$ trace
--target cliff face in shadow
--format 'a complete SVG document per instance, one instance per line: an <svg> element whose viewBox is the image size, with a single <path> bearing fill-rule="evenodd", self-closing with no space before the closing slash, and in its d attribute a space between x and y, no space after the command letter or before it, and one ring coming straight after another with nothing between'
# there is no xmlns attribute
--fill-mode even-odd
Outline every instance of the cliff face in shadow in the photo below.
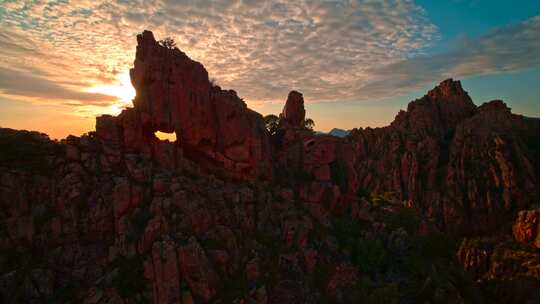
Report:
<svg viewBox="0 0 540 304"><path fill-rule="evenodd" d="M476 107L458 82L447 80L422 98L410 103L406 112L400 112L390 126L378 129L354 130L351 135L353 141L359 143L357 170L362 188L376 192L392 191L402 199L409 200L427 216L434 219L443 230L461 233L488 232L507 219L508 215L538 200L538 141L539 120L512 114L503 102L496 100Z"/></svg>
<svg viewBox="0 0 540 304"><path fill-rule="evenodd" d="M306 128L303 94L294 91L289 94L280 119L272 133L266 131L263 116L251 110L233 90L225 91L210 82L205 68L177 49L161 46L147 30L137 37L137 51L131 78L137 93L133 106L117 116L98 116L95 132L54 142L41 133L0 129L0 233L0 292L4 303L358 303L507 303L512 302L533 303L539 297L540 257L538 250L538 211L531 210L540 199L540 120L513 114L501 100L476 106L458 82L448 79L400 112L389 126L381 128L354 129L345 137L318 135ZM155 131L176 132L177 142L159 141Z"/></svg>

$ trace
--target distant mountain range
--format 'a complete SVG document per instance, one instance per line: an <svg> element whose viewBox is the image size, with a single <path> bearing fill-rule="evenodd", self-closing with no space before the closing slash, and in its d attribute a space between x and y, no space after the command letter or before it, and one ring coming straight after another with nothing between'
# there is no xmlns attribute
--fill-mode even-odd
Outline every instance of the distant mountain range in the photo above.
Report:
<svg viewBox="0 0 540 304"><path fill-rule="evenodd" d="M343 137L347 136L350 132L350 130L345 130L337 128L334 128L327 134L338 137Z"/></svg>

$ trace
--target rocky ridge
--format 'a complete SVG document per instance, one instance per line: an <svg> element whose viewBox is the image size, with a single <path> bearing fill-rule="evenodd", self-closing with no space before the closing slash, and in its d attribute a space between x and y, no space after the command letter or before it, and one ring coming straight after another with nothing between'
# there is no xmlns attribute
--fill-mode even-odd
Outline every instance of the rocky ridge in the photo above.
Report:
<svg viewBox="0 0 540 304"><path fill-rule="evenodd" d="M513 114L502 101L492 101L477 108L458 82L447 80L422 98L410 103L407 110L399 113L393 123L386 128L353 130L350 137L358 146L356 153L358 161L355 165L361 187L369 191L383 192L390 191L402 199L409 200L442 228L459 234L466 233L488 232L506 219L509 214L538 201L538 175L538 148L536 142L540 121Z"/></svg>

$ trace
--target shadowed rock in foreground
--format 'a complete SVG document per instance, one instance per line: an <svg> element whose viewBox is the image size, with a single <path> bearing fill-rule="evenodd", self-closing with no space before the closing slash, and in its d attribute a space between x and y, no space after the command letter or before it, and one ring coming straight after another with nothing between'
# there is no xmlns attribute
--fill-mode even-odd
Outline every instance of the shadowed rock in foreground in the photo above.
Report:
<svg viewBox="0 0 540 304"><path fill-rule="evenodd" d="M137 37L137 53L131 76L137 94L133 106L117 116L98 116L95 132L54 142L41 133L0 129L0 233L0 292L4 303L340 303L534 303L540 296L540 254L538 250L538 210L532 210L540 197L540 120L513 114L502 101L492 101L477 107L458 81L445 80L425 96L412 102L387 128L353 129L347 137L319 135L304 127L305 113L303 94L293 91L289 94L275 133L266 132L261 115L248 109L234 91L225 91L209 82L206 70L179 50L161 46L147 30ZM157 131L176 133L177 142L159 141L153 133Z"/></svg>

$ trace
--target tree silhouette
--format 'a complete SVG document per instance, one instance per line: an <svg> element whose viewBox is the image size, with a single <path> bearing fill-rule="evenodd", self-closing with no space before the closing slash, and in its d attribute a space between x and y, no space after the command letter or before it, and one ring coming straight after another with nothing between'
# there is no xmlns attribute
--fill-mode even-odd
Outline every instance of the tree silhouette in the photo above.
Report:
<svg viewBox="0 0 540 304"><path fill-rule="evenodd" d="M272 135L276 134L277 130L278 130L280 118L277 116L273 114L269 114L264 117L264 121L266 129L268 130L271 135Z"/></svg>
<svg viewBox="0 0 540 304"><path fill-rule="evenodd" d="M305 118L307 119L304 119L303 123L303 127L305 128L313 131L315 125L314 121L310 118Z"/></svg>
<svg viewBox="0 0 540 304"><path fill-rule="evenodd" d="M176 42L171 37L167 37L163 39L158 41L160 45L161 45L169 49L175 49L176 47Z"/></svg>
<svg viewBox="0 0 540 304"><path fill-rule="evenodd" d="M282 118L283 118L281 113L279 116L277 116L273 114L270 114L263 117L265 125L265 126L268 131L272 135L276 134L279 128ZM302 127L311 131L313 131L315 124L315 122L310 118L305 118L302 123Z"/></svg>

